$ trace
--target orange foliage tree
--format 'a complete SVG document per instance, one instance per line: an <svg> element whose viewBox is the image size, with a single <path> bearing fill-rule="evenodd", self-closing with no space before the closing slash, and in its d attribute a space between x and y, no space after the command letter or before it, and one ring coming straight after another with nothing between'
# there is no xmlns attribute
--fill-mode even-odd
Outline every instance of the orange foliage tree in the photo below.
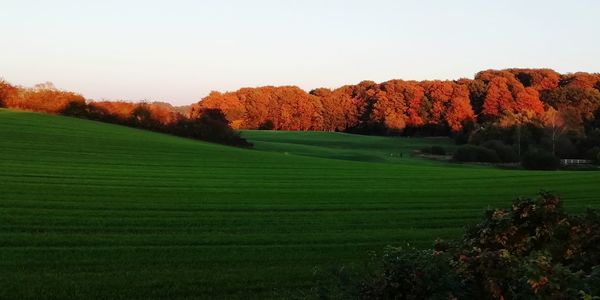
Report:
<svg viewBox="0 0 600 300"><path fill-rule="evenodd" d="M2 107L6 106L5 102L6 102L8 98L13 97L17 92L17 88L13 86L7 82L3 80L0 80L0 107Z"/></svg>
<svg viewBox="0 0 600 300"><path fill-rule="evenodd" d="M476 79L481 80L487 84L487 90L482 107L482 114L491 119L498 119L510 114L521 114L541 116L544 112L544 106L540 98L539 92L533 87L525 87L522 82L515 77L515 74L508 71L503 71L487 70L477 74Z"/></svg>
<svg viewBox="0 0 600 300"><path fill-rule="evenodd" d="M321 130L325 129L322 114L322 107L319 97L309 94L297 87L292 86L276 87L269 86L257 88L246 88L225 94L214 92L192 107L191 115L195 116L204 109L221 109L235 128L260 128L267 123L273 124L273 129L282 130Z"/></svg>
<svg viewBox="0 0 600 300"><path fill-rule="evenodd" d="M358 109L357 98L353 97L353 86L344 86L332 91L332 90L321 88L313 90L310 94L316 97L320 100L320 104L321 110L320 114L323 121L323 130L330 131L344 131L350 128L355 128L358 124Z"/></svg>
<svg viewBox="0 0 600 300"><path fill-rule="evenodd" d="M85 103L85 99L80 95L72 92L60 91L55 89L41 88L34 88L30 89L19 89L9 97L4 100L5 107L51 113L60 113L70 102L76 102Z"/></svg>

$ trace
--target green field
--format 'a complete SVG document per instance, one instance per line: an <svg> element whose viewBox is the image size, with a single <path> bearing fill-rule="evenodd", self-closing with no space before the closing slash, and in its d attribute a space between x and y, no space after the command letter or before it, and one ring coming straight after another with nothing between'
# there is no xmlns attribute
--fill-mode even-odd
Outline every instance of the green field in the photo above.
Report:
<svg viewBox="0 0 600 300"><path fill-rule="evenodd" d="M364 262L370 250L381 250L384 245L410 243L425 247L435 239L460 236L463 225L477 222L486 207L507 206L515 196L533 195L541 189L556 190L563 196L570 211L581 211L587 207L600 207L600 172L534 172L445 164L412 158L410 152L427 144L448 143L442 139L407 139L357 136L334 133L244 132L256 145L256 150L244 150L107 124L56 116L0 110L0 298L171 299L184 298L283 298L307 291L313 284L313 269ZM402 159L393 155L403 151Z"/></svg>
<svg viewBox="0 0 600 300"><path fill-rule="evenodd" d="M243 132L243 136L255 143L255 149L289 154L347 160L385 163L422 164L439 163L420 159L416 156L412 155L414 151L429 146L440 145L452 151L455 147L449 138L393 138L377 136L355 135L343 133L321 132L262 131L254 130L248 130Z"/></svg>

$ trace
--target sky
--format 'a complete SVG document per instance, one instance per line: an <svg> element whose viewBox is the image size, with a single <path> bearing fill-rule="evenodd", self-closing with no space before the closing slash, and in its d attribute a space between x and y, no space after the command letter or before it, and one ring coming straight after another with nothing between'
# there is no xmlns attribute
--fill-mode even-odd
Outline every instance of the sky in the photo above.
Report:
<svg viewBox="0 0 600 300"><path fill-rule="evenodd" d="M0 7L0 78L25 87L50 80L58 88L78 92L90 99L164 101L179 105L195 103L211 91L230 91L245 87L269 85L296 85L306 90L321 87L333 88L366 80L380 82L392 79L445 79L472 78L479 70L518 67L551 68L563 73L580 71L600 72L600 1L591 0L553 1L511 1L427 1L279 0L115 1L64 1L2 0Z"/></svg>

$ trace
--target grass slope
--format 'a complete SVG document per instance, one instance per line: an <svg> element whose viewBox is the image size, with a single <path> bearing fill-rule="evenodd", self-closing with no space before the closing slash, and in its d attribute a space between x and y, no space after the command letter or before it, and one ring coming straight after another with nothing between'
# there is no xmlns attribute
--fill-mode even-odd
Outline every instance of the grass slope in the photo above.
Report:
<svg viewBox="0 0 600 300"><path fill-rule="evenodd" d="M507 206L515 196L535 194L540 189L560 190L570 211L580 211L588 206L598 207L600 203L600 175L595 172L534 172L502 170L478 167L407 163L388 164L319 158L227 147L101 123L56 116L0 110L0 298L88 298L92 299L215 298L270 298L285 297L311 287L313 268L364 261L369 250L380 250L384 245L408 242L426 247L435 238L457 237L462 231L462 226L477 221L487 206ZM336 139L339 135L322 133L304 137L317 147ZM359 156L369 152L359 148L365 137L348 136L349 141L355 139ZM276 139L304 139L303 134L281 133Z"/></svg>
<svg viewBox="0 0 600 300"><path fill-rule="evenodd" d="M421 159L413 155L415 150L419 150L425 147L435 146L442 146L448 150L452 150L456 147L449 138L440 137L428 138L407 138L357 135L342 133L325 132L283 131L269 131L247 130L242 132L243 136L254 143L256 149L260 150L299 155L347 160L374 162L397 163L409 164L416 163L420 164L437 163Z"/></svg>

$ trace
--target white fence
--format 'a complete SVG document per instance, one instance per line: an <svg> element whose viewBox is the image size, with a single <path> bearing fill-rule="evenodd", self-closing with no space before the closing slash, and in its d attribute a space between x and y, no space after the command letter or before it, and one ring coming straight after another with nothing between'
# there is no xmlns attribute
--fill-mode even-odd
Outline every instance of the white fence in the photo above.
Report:
<svg viewBox="0 0 600 300"><path fill-rule="evenodd" d="M579 159L561 159L561 164L564 165L576 165L587 164L591 164L592 162L591 160Z"/></svg>

